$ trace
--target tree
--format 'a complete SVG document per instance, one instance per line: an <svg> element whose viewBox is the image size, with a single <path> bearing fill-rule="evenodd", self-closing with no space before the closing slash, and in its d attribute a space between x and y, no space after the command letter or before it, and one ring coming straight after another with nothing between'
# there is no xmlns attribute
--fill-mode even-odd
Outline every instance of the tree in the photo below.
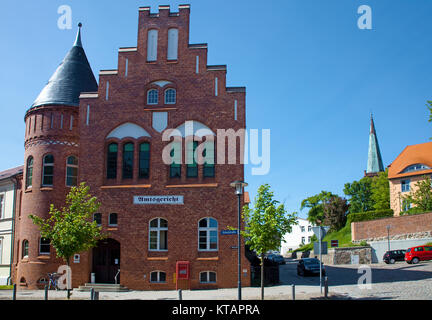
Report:
<svg viewBox="0 0 432 320"><path fill-rule="evenodd" d="M425 212L432 211L432 197L431 178L427 176L423 176L423 180L418 181L415 185L416 186L416 190L407 195L402 197L404 201L405 199L409 203L415 205L415 209L412 211L419 212Z"/></svg>
<svg viewBox="0 0 432 320"><path fill-rule="evenodd" d="M346 216L348 212L349 208L349 203L348 205L347 200L338 196L333 196L328 200L324 203L323 207L324 217L324 224L330 227L329 232L337 231L344 227L346 223Z"/></svg>
<svg viewBox="0 0 432 320"><path fill-rule="evenodd" d="M373 179L369 177L364 177L358 181L354 181L351 183L346 183L343 191L345 195L349 197L349 202L350 206L349 213L356 213L370 211L374 209L374 202L372 198L372 183Z"/></svg>
<svg viewBox="0 0 432 320"><path fill-rule="evenodd" d="M328 200L335 195L330 192L326 191L321 191L321 193L307 198L302 201L300 210L303 210L305 208L310 208L307 219L310 222L316 225L321 225L324 219L323 207L323 203Z"/></svg>
<svg viewBox="0 0 432 320"><path fill-rule="evenodd" d="M377 177L376 175L372 180L371 191L372 191L371 198L374 202L373 207L376 210L384 210L390 208L390 190L388 176L388 167L385 172L379 172Z"/></svg>
<svg viewBox="0 0 432 320"><path fill-rule="evenodd" d="M241 233L245 239L245 243L250 246L250 249L255 251L260 258L261 264L261 299L264 299L264 255L271 250L278 250L285 234L291 232L292 225L296 224L297 213L287 214L283 204L279 204L279 201L273 199L274 194L267 183L259 187L257 194L254 200L254 206L252 210L248 205L244 206L242 212L242 217L245 223L245 230Z"/></svg>
<svg viewBox="0 0 432 320"><path fill-rule="evenodd" d="M98 227L96 221L91 221L92 214L96 212L100 206L96 198L89 195L89 187L82 183L77 187L72 187L69 193L66 197L66 206L59 210L55 208L53 204L50 205L49 217L45 220L38 216L32 215L29 216L32 220L39 228L42 237L50 240L51 245L55 248L57 257L62 258L69 267L71 257L75 254L89 250L97 245L98 241L104 238L101 232L101 227Z"/></svg>

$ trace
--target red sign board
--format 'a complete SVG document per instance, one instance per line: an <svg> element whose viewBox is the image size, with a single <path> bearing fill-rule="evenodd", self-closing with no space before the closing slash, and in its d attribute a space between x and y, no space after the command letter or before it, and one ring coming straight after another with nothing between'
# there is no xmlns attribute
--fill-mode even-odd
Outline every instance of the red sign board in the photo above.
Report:
<svg viewBox="0 0 432 320"><path fill-rule="evenodd" d="M181 279L188 280L190 276L190 262L188 261L177 261L176 266L176 276L179 281Z"/></svg>
<svg viewBox="0 0 432 320"><path fill-rule="evenodd" d="M338 240L331 240L331 247L338 247Z"/></svg>

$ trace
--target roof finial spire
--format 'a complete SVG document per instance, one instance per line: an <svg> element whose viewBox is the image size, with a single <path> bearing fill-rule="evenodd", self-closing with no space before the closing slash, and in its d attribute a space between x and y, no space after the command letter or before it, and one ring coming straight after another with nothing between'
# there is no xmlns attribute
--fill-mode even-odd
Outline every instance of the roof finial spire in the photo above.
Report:
<svg viewBox="0 0 432 320"><path fill-rule="evenodd" d="M82 47L81 36L81 31L82 23L80 23L82 22L78 23L78 29L79 27L77 35L74 45L75 46Z"/></svg>

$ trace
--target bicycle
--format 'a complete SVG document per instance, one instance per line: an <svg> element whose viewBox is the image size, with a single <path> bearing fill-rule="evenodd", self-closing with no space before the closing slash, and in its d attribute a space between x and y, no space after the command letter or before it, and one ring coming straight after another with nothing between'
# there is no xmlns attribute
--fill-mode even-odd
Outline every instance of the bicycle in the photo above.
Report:
<svg viewBox="0 0 432 320"><path fill-rule="evenodd" d="M53 289L57 290L61 289L58 286L58 279L59 279L61 275L57 273L53 272L55 273L48 273L49 281L48 290L52 289L51 288L52 285L53 287Z"/></svg>

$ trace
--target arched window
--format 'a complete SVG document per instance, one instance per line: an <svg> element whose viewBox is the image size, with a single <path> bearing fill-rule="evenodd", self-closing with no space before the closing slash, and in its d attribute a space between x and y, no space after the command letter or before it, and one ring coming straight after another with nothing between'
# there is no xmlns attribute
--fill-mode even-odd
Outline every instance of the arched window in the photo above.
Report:
<svg viewBox="0 0 432 320"><path fill-rule="evenodd" d="M31 156L27 159L26 176L26 188L28 188L32 187L32 183L33 167L33 161L34 161L32 156Z"/></svg>
<svg viewBox="0 0 432 320"><path fill-rule="evenodd" d="M167 60L177 60L178 56L178 29L173 28L169 28L171 29L168 29L168 41L167 56Z"/></svg>
<svg viewBox="0 0 432 320"><path fill-rule="evenodd" d="M78 158L74 156L70 156L67 158L66 167L66 186L70 187L75 186L77 186L78 170Z"/></svg>
<svg viewBox="0 0 432 320"><path fill-rule="evenodd" d="M218 250L218 224L216 220L212 218L204 218L199 221L199 229L198 227L199 235L199 251L214 251Z"/></svg>
<svg viewBox="0 0 432 320"><path fill-rule="evenodd" d="M216 283L216 272L210 271L203 271L205 272L200 272L200 283Z"/></svg>
<svg viewBox="0 0 432 320"><path fill-rule="evenodd" d="M53 184L54 159L53 155L48 154L50 155L46 155L43 159L43 176L42 185L45 186L52 186Z"/></svg>
<svg viewBox="0 0 432 320"><path fill-rule="evenodd" d="M141 144L140 143L139 162L139 178L149 178L150 157L150 144L146 142Z"/></svg>
<svg viewBox="0 0 432 320"><path fill-rule="evenodd" d="M93 221L96 221L97 225L100 226L101 226L102 222L102 217L101 213L94 213L93 216Z"/></svg>
<svg viewBox="0 0 432 320"><path fill-rule="evenodd" d="M50 254L50 240L45 238L40 238L39 249L39 253L42 254Z"/></svg>
<svg viewBox="0 0 432 320"><path fill-rule="evenodd" d="M170 89L165 90L165 104L175 104L176 102L176 90L171 88L168 88Z"/></svg>
<svg viewBox="0 0 432 320"><path fill-rule="evenodd" d="M134 148L134 144L132 143L127 143L123 145L123 179L132 179L133 177L133 168Z"/></svg>
<svg viewBox="0 0 432 320"><path fill-rule="evenodd" d="M107 158L107 179L116 179L117 173L117 159L118 147L117 143L112 143L108 145Z"/></svg>
<svg viewBox="0 0 432 320"><path fill-rule="evenodd" d="M29 244L28 240L23 240L22 251L22 258L27 258L29 253Z"/></svg>
<svg viewBox="0 0 432 320"><path fill-rule="evenodd" d="M165 283L166 281L166 273L162 271L152 271L150 275L150 282L161 283Z"/></svg>
<svg viewBox="0 0 432 320"><path fill-rule="evenodd" d="M160 218L156 218L150 221L149 238L149 250L154 251L159 251L168 250L167 245L167 239L168 225L167 220Z"/></svg>
<svg viewBox="0 0 432 320"><path fill-rule="evenodd" d="M117 226L118 224L118 217L117 213L110 213L109 216L109 226Z"/></svg>
<svg viewBox="0 0 432 320"><path fill-rule="evenodd" d="M154 89L149 89L147 93L147 104L153 104L151 105L158 104L158 90Z"/></svg>

